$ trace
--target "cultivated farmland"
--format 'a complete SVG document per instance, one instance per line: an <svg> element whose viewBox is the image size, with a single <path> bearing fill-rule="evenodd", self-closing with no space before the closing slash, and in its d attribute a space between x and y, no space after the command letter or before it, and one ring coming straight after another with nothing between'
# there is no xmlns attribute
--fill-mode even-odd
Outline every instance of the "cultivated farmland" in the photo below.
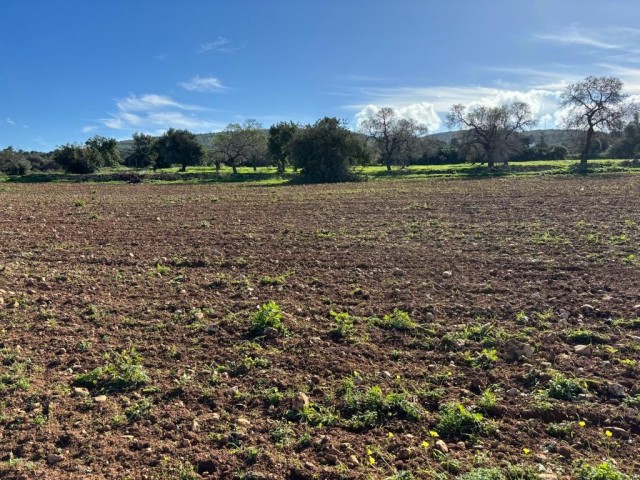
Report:
<svg viewBox="0 0 640 480"><path fill-rule="evenodd" d="M467 180L396 181L314 186L44 184L0 186L0 471L2 478L76 479L165 478L325 479L430 478L638 478L640 384L640 176L622 176L521 177Z"/></svg>

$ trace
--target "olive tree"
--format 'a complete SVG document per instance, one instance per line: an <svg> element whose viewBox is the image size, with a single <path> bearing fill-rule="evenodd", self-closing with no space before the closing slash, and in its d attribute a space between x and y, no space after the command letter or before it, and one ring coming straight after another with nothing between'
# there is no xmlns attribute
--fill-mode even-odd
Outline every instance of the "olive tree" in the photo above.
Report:
<svg viewBox="0 0 640 480"><path fill-rule="evenodd" d="M224 162L232 168L234 174L237 174L237 168L242 162L252 163L257 158L265 154L267 146L267 142L265 134L260 123L255 120L248 119L242 125L234 123L229 124L223 131L216 134L212 151L213 155Z"/></svg>
<svg viewBox="0 0 640 480"><path fill-rule="evenodd" d="M390 171L393 163L401 161L402 157L411 157L416 144L416 139L427 134L428 130L425 125L414 120L406 119L401 119L392 108L386 107L378 109L371 113L360 124L360 131L375 141L381 156L381 162L386 165L387 170Z"/></svg>
<svg viewBox="0 0 640 480"><path fill-rule="evenodd" d="M156 163L154 165L154 170L157 168L166 168L176 164L181 164L181 171L186 171L187 166L194 165L200 165L204 157L204 150L194 134L186 130L178 130L171 128L156 141L155 146L157 153Z"/></svg>
<svg viewBox="0 0 640 480"><path fill-rule="evenodd" d="M501 161L506 165L510 154L516 147L517 143L516 132L521 132L537 123L529 105L524 102L515 102L509 105L496 107L484 106L477 106L470 109L461 104L452 106L446 117L446 122L449 128L457 127L465 130L460 139L461 150L474 150L480 157L482 162L486 161L489 167L494 167L496 162Z"/></svg>
<svg viewBox="0 0 640 480"><path fill-rule="evenodd" d="M602 77L588 76L582 81L568 85L564 90L561 96L560 107L564 109L562 124L565 128L585 131L584 143L580 161L581 166L586 166L595 131L609 132L621 130L626 119L631 117L638 109L638 105L630 100L627 94L623 93L623 83L620 79L613 77Z"/></svg>

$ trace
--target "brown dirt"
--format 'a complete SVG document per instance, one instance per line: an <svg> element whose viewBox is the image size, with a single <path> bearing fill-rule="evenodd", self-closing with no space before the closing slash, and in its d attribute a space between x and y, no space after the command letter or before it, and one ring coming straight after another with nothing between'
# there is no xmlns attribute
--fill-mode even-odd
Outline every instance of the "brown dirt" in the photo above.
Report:
<svg viewBox="0 0 640 480"><path fill-rule="evenodd" d="M610 396L606 385L619 382L629 398L640 394L639 375L640 306L640 176L374 182L333 186L151 185L0 185L0 475L4 478L74 479L79 478L386 478L399 471L411 471L415 478L453 477L479 466L544 465L562 478L570 478L582 462L597 464L610 457L629 476L640 472L638 404ZM105 355L135 347L151 383L105 394L95 387L86 399L72 395L78 376L109 363ZM370 428L353 428L342 391L346 378L360 391L378 385L384 394L398 393L419 411L414 420L393 409L384 412ZM454 402L479 412L481 392L494 390L498 404L482 410L493 431L471 438L438 431L450 450L443 456L433 450L440 406ZM249 324L256 308L272 299L281 306L286 334L270 338L251 336ZM544 393L557 373L586 380L581 397L572 401L548 398ZM378 320L396 308L407 312L419 327L405 331L382 328ZM537 350L531 359L507 362L503 343L516 336ZM291 409L302 391L321 414L333 409L337 420L308 418ZM348 312L356 327L350 339L335 338L330 311ZM485 369L473 364L482 351L496 349L499 358ZM593 343L590 357L574 354L575 343ZM267 397L276 389L282 396L269 407Z"/></svg>

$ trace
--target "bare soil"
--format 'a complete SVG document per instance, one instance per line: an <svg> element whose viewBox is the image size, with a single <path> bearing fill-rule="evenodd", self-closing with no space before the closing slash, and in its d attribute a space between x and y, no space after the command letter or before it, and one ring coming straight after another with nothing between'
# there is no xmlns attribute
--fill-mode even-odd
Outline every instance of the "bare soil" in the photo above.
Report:
<svg viewBox="0 0 640 480"><path fill-rule="evenodd" d="M329 186L155 185L53 184L0 186L0 477L28 479L285 478L293 479L386 478L408 471L403 478L454 478L479 467L508 469L517 464L533 479L536 472L572 479L582 464L597 465L606 460L634 479L640 475L640 384L640 176L619 176L375 182ZM81 382L82 375L113 364L124 349L135 372L144 372L150 381L109 387ZM445 430L441 420L447 404L483 415L478 432ZM252 315L269 300L281 306L284 330L251 333ZM397 308L417 323L402 331L383 322ZM530 358L510 358L508 342L515 339L534 348ZM336 334L337 323L331 313L347 312L353 327ZM440 438L449 449L443 455L434 445ZM360 395L356 412L347 394ZM362 426L358 413L374 412ZM575 352L580 344L587 346L586 356Z"/></svg>

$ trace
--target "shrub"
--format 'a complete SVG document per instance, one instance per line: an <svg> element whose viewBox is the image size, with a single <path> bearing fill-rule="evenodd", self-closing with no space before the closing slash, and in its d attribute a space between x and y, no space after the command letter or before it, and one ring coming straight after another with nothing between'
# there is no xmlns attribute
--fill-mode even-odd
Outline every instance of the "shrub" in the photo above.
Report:
<svg viewBox="0 0 640 480"><path fill-rule="evenodd" d="M549 380L548 385L547 393L549 397L561 400L571 401L576 399L578 395L586 391L585 381L574 378L567 378L560 374L556 374Z"/></svg>
<svg viewBox="0 0 640 480"><path fill-rule="evenodd" d="M580 467L576 473L576 480L628 480L631 478L618 470L615 466L606 461L596 466L585 464Z"/></svg>

